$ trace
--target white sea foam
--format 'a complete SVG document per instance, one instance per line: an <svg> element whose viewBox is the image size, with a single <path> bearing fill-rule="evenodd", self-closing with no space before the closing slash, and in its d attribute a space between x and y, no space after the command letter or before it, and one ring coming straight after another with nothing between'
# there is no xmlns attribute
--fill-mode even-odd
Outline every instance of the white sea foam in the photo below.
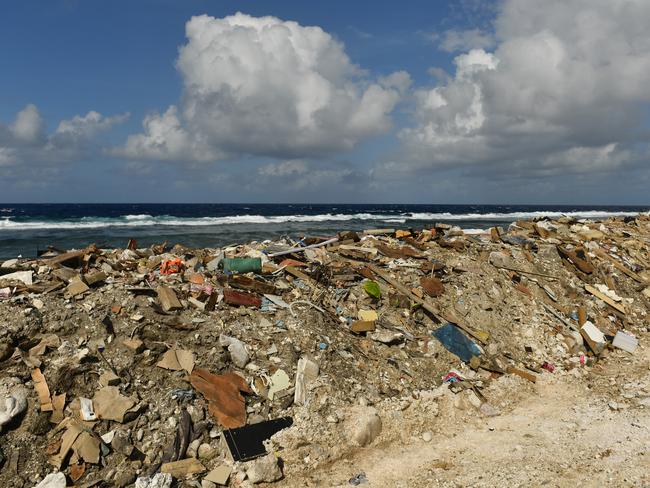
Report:
<svg viewBox="0 0 650 488"><path fill-rule="evenodd" d="M619 212L586 210L570 212L548 212L544 211L501 213L474 213L454 214L446 212L440 213L418 213L384 214L361 213L351 214L287 215L275 216L249 215L238 215L218 217L185 218L172 216L152 216L147 214L127 215L115 218L99 217L86 217L76 220L44 221L16 221L8 217L0 218L0 230L83 229L93 229L111 227L191 226L199 227L244 224L275 224L297 222L375 221L403 224L414 220L435 222L436 221L488 221L511 222L515 220L542 217L556 218L564 215L576 218L604 218L612 216L634 216L639 212Z"/></svg>

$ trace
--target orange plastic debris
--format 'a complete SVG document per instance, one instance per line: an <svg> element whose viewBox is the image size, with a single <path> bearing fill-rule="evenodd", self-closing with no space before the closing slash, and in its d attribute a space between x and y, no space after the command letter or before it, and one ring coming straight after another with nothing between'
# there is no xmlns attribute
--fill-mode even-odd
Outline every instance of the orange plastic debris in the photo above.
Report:
<svg viewBox="0 0 650 488"><path fill-rule="evenodd" d="M215 375L204 369L196 368L189 378L191 385L207 399L209 413L224 427L229 429L243 426L246 422L246 416L245 401L241 392L252 394L252 392L245 380L240 376L234 373L228 373L221 375Z"/></svg>
<svg viewBox="0 0 650 488"><path fill-rule="evenodd" d="M160 273L164 275L168 275L176 273L180 273L184 268L184 264L181 259L175 258L177 259L166 260L162 262L160 269Z"/></svg>

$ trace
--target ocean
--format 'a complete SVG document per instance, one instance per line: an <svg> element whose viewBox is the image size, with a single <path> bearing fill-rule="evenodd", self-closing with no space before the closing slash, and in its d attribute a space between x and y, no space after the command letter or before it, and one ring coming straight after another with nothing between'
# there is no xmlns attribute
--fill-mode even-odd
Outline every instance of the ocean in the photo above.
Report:
<svg viewBox="0 0 650 488"><path fill-rule="evenodd" d="M0 204L0 258L31 257L51 245L61 249L82 248L93 242L102 248L124 247L130 238L136 239L139 246L144 247L165 241L171 245L178 243L193 247L214 247L257 240L274 239L286 235L293 237L309 236L330 236L341 230L361 230L371 228L425 228L436 222L450 223L466 229L485 229L497 225L506 226L515 220L546 216L553 218L565 215L581 218L603 218L615 215L634 215L640 212L648 212L650 207L630 206L540 206L518 205L438 205L258 204L7 204Z"/></svg>

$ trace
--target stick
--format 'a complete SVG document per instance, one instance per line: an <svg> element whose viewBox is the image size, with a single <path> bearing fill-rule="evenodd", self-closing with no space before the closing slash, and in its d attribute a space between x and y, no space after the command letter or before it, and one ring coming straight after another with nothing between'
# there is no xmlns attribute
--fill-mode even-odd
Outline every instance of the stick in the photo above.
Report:
<svg viewBox="0 0 650 488"><path fill-rule="evenodd" d="M520 270L508 267L502 266L495 266L493 265L495 268L508 270L519 273L532 275L544 277L551 279L558 280L559 278L555 276L542 273L533 272Z"/></svg>
<svg viewBox="0 0 650 488"><path fill-rule="evenodd" d="M268 257L271 258L303 251L309 249L317 248L320 247L337 242L339 241L338 237L336 237L316 244L313 244L308 246L300 247L296 247L291 249L270 254L268 254Z"/></svg>

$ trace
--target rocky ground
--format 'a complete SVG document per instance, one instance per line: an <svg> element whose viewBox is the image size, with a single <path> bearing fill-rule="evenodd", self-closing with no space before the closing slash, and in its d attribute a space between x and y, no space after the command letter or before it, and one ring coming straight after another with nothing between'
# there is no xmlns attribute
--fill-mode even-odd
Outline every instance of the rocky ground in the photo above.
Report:
<svg viewBox="0 0 650 488"><path fill-rule="evenodd" d="M1 487L132 486L142 488L274 485L278 486L648 486L650 361L647 345L650 286L650 218L644 216L596 222L563 219L522 222L481 235L466 235L459 229L437 223L422 231L387 229L292 241L251 243L222 249L189 249L182 246L102 250L95 247L3 262L0 268L0 396L7 399L0 411ZM243 425L243 439L263 442L267 454L246 459L224 440ZM273 420L291 418L292 425L273 435L258 433Z"/></svg>

